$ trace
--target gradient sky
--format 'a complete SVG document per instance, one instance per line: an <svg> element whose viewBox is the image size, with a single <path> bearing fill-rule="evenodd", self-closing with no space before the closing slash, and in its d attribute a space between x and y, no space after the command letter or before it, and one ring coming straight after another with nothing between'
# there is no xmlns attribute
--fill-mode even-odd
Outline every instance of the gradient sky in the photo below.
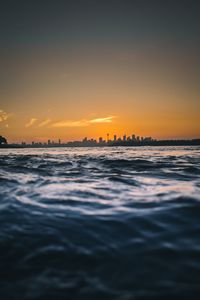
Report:
<svg viewBox="0 0 200 300"><path fill-rule="evenodd" d="M186 0L174 1L126 0L80 0L62 1L24 0L14 1L4 0L0 5L0 132L11 141L44 141L48 139L77 140L85 136L92 137L105 136L108 131L111 136L115 133L128 135L134 133L145 136L151 135L155 138L200 138L200 1Z"/></svg>

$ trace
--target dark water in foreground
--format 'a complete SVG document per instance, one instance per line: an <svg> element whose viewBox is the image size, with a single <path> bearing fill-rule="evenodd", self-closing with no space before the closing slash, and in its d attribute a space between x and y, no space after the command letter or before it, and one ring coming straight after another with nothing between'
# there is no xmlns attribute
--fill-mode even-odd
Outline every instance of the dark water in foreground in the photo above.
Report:
<svg viewBox="0 0 200 300"><path fill-rule="evenodd" d="M124 299L197 299L200 292L200 147L119 148L33 149L11 150L0 150L0 299Z"/></svg>

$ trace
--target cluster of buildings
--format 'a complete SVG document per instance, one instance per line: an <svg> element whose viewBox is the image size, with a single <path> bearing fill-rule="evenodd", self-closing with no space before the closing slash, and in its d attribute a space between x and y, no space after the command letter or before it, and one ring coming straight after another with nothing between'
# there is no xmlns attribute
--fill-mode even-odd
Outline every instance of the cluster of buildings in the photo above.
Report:
<svg viewBox="0 0 200 300"><path fill-rule="evenodd" d="M89 139L86 137L81 141L61 142L60 138L57 142L49 139L48 141L44 143L40 142L36 142L32 141L31 146L35 147L39 147L43 146L48 147L53 147L74 146L84 146L88 147L93 146L116 145L125 144L133 144L148 143L154 141L151 137L142 137L134 135L134 134L130 136L123 135L123 137L117 137L117 135L114 135L112 139L108 133L106 139L102 138L104 137L99 137L98 140L94 139ZM22 142L22 146L26 147L27 146L29 145L24 142Z"/></svg>
<svg viewBox="0 0 200 300"><path fill-rule="evenodd" d="M113 145L123 143L137 143L150 142L154 140L150 137L143 137L137 136L134 134L130 136L123 135L123 137L117 137L117 135L114 135L113 138L113 140L108 133L107 135L107 139L103 139L102 137L99 137L98 141L94 139L89 139L86 137L80 142L83 144L90 144L88 145L95 144L102 145L111 144Z"/></svg>

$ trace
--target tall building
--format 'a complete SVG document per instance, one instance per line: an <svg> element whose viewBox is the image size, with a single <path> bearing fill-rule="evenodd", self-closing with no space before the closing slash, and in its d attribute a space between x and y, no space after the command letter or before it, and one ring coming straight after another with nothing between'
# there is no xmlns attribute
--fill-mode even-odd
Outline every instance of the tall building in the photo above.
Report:
<svg viewBox="0 0 200 300"><path fill-rule="evenodd" d="M109 133L107 133L107 143L109 140Z"/></svg>
<svg viewBox="0 0 200 300"><path fill-rule="evenodd" d="M135 141L136 140L135 135L136 134L132 134L132 140Z"/></svg>
<svg viewBox="0 0 200 300"><path fill-rule="evenodd" d="M114 135L114 140L116 143L117 139L117 135Z"/></svg>
<svg viewBox="0 0 200 300"><path fill-rule="evenodd" d="M123 136L123 141L126 141L126 135Z"/></svg>

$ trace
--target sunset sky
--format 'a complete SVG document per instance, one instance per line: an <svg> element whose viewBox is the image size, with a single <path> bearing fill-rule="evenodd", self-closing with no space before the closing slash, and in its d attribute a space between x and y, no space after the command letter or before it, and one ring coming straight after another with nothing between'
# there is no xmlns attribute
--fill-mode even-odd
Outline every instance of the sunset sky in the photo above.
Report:
<svg viewBox="0 0 200 300"><path fill-rule="evenodd" d="M139 0L98 0L33 1L23 0L15 1L3 0L0 5L0 134L6 137L9 142L58 140L59 138L64 141L81 139L86 136L96 138L100 136L106 137L107 133L120 135L133 133L156 138L200 138L200 1L186 0L151 1Z"/></svg>

